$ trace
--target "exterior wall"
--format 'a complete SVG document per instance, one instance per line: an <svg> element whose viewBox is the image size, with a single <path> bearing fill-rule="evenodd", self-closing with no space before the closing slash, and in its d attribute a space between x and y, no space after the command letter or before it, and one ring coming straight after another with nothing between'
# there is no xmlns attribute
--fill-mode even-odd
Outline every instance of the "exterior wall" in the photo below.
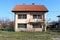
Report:
<svg viewBox="0 0 60 40"><path fill-rule="evenodd" d="M33 25L32 24L28 24L27 29L29 31L33 31L31 32L36 31L42 31L42 28L33 28ZM43 25L42 24L42 26L43 26ZM37 25L37 27L38 27L38 26Z"/></svg>
<svg viewBox="0 0 60 40"><path fill-rule="evenodd" d="M60 17L58 17L58 21L60 21Z"/></svg>
<svg viewBox="0 0 60 40"><path fill-rule="evenodd" d="M41 30L46 32L46 20L45 20L46 18L46 14L44 12L43 17L43 25L42 23L43 26L43 30Z"/></svg>
<svg viewBox="0 0 60 40"><path fill-rule="evenodd" d="M59 25L58 23L58 29L60 29L60 17L58 17L58 21Z"/></svg>
<svg viewBox="0 0 60 40"><path fill-rule="evenodd" d="M44 23L45 25L45 20L44 22L45 18L45 13L43 12L38 12L38 13L39 14L43 15L42 16L42 19L38 19L42 21L39 22L42 23L42 28L32 28L34 27L30 24L29 23L31 20L33 24L33 22L35 22L33 18L32 14L37 14L37 13L37 12L21 12L17 12L14 17L15 17L15 30L16 32L23 31L43 31L43 29L46 30L45 27ZM18 19L18 14L27 14L27 19ZM26 23L27 24L27 28L18 28L18 23Z"/></svg>

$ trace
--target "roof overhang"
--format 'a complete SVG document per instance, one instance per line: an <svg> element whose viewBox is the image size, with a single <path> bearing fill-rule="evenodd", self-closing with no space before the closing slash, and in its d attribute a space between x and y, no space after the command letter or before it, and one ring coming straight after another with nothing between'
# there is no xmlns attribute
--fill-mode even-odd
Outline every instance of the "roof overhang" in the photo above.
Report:
<svg viewBox="0 0 60 40"><path fill-rule="evenodd" d="M47 11L13 11L12 9L12 12L49 12Z"/></svg>

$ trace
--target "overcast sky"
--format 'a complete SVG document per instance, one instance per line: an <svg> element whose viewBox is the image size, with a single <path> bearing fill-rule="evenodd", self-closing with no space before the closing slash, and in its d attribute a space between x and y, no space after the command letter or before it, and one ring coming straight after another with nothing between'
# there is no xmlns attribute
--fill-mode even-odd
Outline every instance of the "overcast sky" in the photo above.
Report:
<svg viewBox="0 0 60 40"><path fill-rule="evenodd" d="M49 21L57 21L57 16L60 15L60 0L0 0L0 19L4 19L8 18L12 20L14 20L14 14L11 12L15 5L20 4L24 4L22 3L29 4L35 3L37 6L37 4L40 5L45 5L49 11L50 12L46 13L46 20Z"/></svg>

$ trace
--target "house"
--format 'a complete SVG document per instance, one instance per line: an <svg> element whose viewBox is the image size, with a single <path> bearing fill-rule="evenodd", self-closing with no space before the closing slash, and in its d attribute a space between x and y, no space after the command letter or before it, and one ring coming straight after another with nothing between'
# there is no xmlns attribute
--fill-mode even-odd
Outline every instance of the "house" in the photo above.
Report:
<svg viewBox="0 0 60 40"><path fill-rule="evenodd" d="M58 27L60 31L60 15L56 16L58 17Z"/></svg>
<svg viewBox="0 0 60 40"><path fill-rule="evenodd" d="M56 16L58 17L58 21L60 21L60 15Z"/></svg>
<svg viewBox="0 0 60 40"><path fill-rule="evenodd" d="M46 25L47 23L47 29L54 30L60 30L60 15L56 16L58 17L58 21L47 22Z"/></svg>
<svg viewBox="0 0 60 40"><path fill-rule="evenodd" d="M21 5L17 5L13 8L12 12L14 12L15 16L14 14L15 24L15 32L24 31L46 31L46 20L45 22L46 14L45 16L46 12L48 12L47 8L43 5L37 5L33 4L31 5L23 4Z"/></svg>

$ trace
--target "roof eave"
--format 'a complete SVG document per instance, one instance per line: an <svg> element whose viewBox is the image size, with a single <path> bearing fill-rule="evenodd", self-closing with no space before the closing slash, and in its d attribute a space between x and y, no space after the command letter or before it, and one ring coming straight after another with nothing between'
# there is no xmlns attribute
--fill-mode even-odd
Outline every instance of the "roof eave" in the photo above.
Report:
<svg viewBox="0 0 60 40"><path fill-rule="evenodd" d="M59 17L60 17L60 15L56 16Z"/></svg>
<svg viewBox="0 0 60 40"><path fill-rule="evenodd" d="M12 9L12 12L49 12L47 11L13 11Z"/></svg>

